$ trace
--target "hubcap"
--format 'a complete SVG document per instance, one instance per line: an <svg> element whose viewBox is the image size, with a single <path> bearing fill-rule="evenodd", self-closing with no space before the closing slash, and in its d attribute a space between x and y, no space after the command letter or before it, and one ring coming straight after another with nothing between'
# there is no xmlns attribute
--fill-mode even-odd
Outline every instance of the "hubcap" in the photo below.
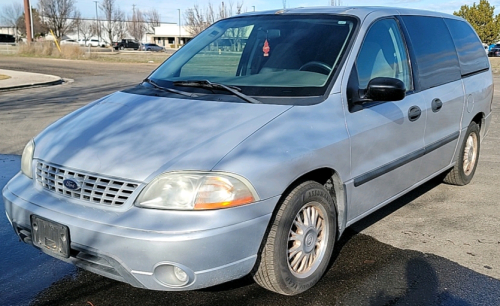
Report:
<svg viewBox="0 0 500 306"><path fill-rule="evenodd" d="M464 150L463 159L463 170L465 175L470 175L474 168L477 158L478 143L477 142L477 135L474 133L472 133L468 136Z"/></svg>
<svg viewBox="0 0 500 306"><path fill-rule="evenodd" d="M288 237L288 265L293 275L300 278L304 278L310 276L317 268L322 261L326 250L326 246L328 239L330 226L325 209L318 202L312 202L305 205L297 214L290 229Z"/></svg>

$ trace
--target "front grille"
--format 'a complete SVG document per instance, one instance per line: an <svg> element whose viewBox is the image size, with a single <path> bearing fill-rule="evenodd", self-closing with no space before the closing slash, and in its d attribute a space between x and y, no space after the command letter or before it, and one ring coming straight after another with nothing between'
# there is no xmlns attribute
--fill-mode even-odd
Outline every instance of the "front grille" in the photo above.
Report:
<svg viewBox="0 0 500 306"><path fill-rule="evenodd" d="M102 204L112 206L119 206L124 204L132 193L136 190L139 184L120 180L112 179L70 170L54 165L38 161L36 168L36 181L45 189L64 196L97 204ZM64 179L72 179L79 182L81 188L77 190L72 190L65 187L63 183Z"/></svg>

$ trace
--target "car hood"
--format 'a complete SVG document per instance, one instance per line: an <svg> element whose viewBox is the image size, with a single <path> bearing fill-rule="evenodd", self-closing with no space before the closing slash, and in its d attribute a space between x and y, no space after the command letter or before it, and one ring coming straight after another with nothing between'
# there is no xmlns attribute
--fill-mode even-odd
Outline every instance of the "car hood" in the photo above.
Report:
<svg viewBox="0 0 500 306"><path fill-rule="evenodd" d="M204 101L146 96L121 92L117 92L75 112L57 121L35 138L36 147L34 157L66 168L113 177L146 182L163 171L184 170L210 170L222 158L249 135L290 108L292 106Z"/></svg>

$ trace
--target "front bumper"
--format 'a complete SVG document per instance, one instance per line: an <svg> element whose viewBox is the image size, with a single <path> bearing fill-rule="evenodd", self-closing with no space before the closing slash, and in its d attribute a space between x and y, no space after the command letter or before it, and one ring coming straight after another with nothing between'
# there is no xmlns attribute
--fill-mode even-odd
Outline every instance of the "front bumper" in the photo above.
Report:
<svg viewBox="0 0 500 306"><path fill-rule="evenodd" d="M16 232L23 241L31 244L31 215L36 215L69 227L71 257L61 259L98 274L128 283L134 286L156 290L189 290L207 287L242 277L251 271L256 261L258 252L278 197L239 207L212 211L168 211L137 208L132 205L119 209L86 206L74 201L37 188L32 180L19 173L6 186L2 192L7 216ZM164 279L169 277L168 267L174 266L183 269L190 279L183 285L173 285Z"/></svg>

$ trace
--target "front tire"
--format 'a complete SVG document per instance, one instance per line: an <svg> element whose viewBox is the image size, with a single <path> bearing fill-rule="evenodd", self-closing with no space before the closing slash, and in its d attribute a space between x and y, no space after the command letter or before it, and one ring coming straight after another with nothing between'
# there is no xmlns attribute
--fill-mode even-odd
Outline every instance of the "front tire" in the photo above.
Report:
<svg viewBox="0 0 500 306"><path fill-rule="evenodd" d="M307 181L294 188L285 198L273 220L258 262L256 271L254 273L254 280L261 286L269 290L285 295L293 295L303 292L315 285L325 272L332 254L337 232L337 222L334 202L327 190L319 183L312 181Z"/></svg>
<svg viewBox="0 0 500 306"><path fill-rule="evenodd" d="M471 122L466 132L463 143L460 147L457 161L453 169L448 173L444 179L444 182L449 184L461 186L468 184L472 179L476 170L478 162L480 150L480 129L478 124L474 122Z"/></svg>

